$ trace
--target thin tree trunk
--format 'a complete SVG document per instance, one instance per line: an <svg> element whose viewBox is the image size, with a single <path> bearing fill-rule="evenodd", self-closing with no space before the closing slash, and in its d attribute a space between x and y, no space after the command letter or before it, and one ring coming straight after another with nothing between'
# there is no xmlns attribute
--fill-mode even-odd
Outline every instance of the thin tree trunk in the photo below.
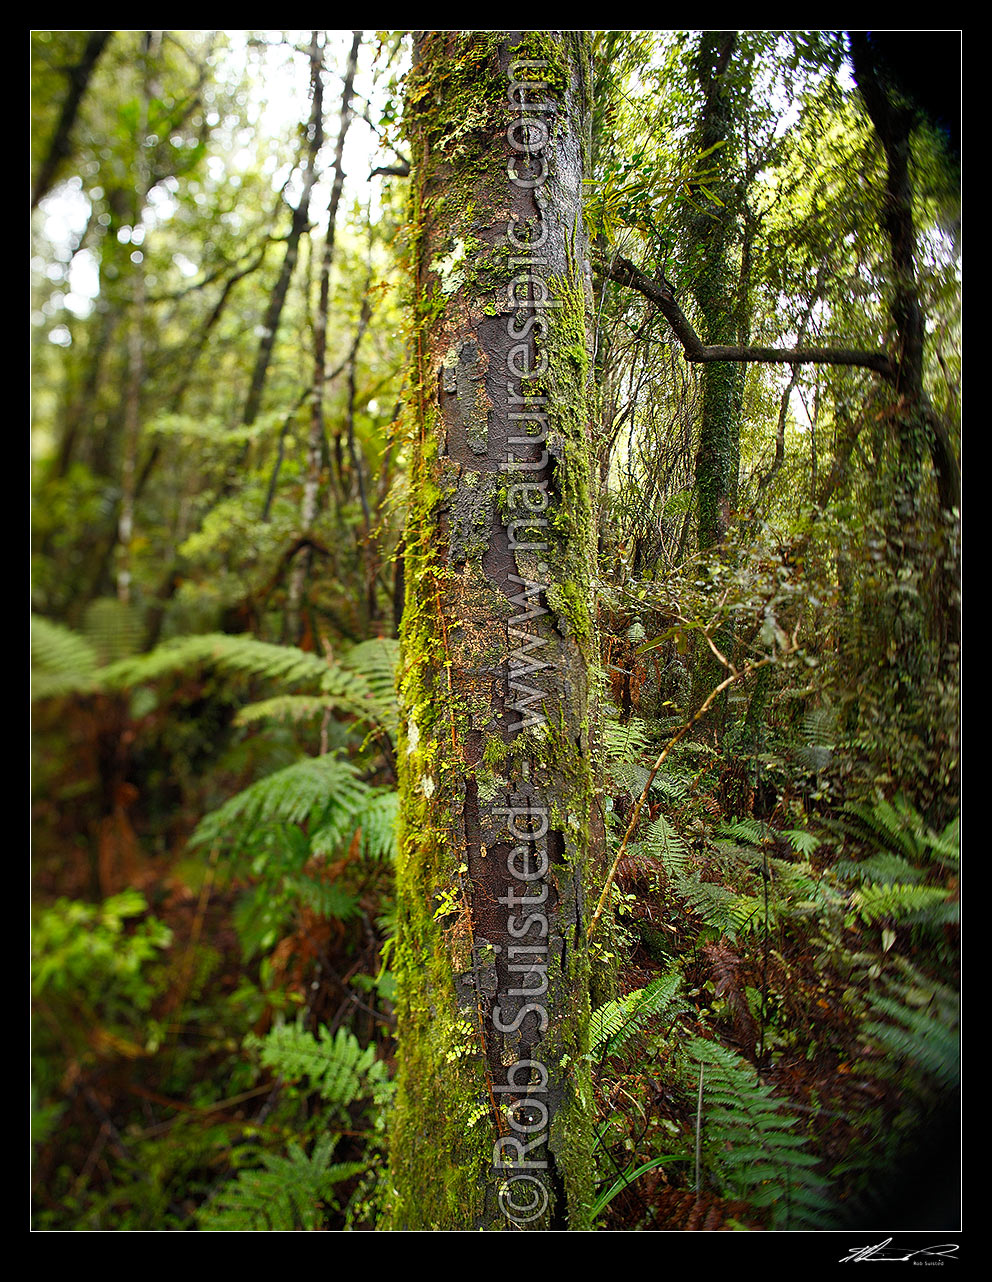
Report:
<svg viewBox="0 0 992 1282"><path fill-rule="evenodd" d="M298 258L300 240L309 223L309 203L316 176L316 162L323 140L322 117L322 84L321 80L322 56L318 43L318 33L313 31L310 48L311 72L311 113L307 134L307 144L302 189L299 201L293 212L285 252L278 279L270 297L262 325L262 332L242 415L243 426L252 426L260 409L266 379L282 312Z"/></svg>
<svg viewBox="0 0 992 1282"><path fill-rule="evenodd" d="M124 410L124 430L120 505L118 510L116 584L118 600L125 604L130 603L133 571L131 555L135 516L137 465L141 424L141 392L145 375L143 330L145 317L146 292L143 250L132 255L132 292L128 336L128 366ZM140 113L135 146L135 185L131 224L135 228L140 226L151 183L147 153L149 101L153 93L151 78L151 63L160 43L160 33L146 32L142 38Z"/></svg>
<svg viewBox="0 0 992 1282"><path fill-rule="evenodd" d="M701 552L720 544L728 529L737 497L740 419L743 388L743 368L733 364L708 364L703 373L703 404L700 443L696 466L696 483L698 494L698 545ZM701 250L701 267L694 275L692 289L702 317L703 341L708 344L740 343L740 312L731 277L730 256L736 221L729 179L723 182L722 205L713 211L706 209L690 217L690 230ZM731 110L727 71L738 41L736 31L710 31L702 34L697 63L699 84L705 98L698 143L701 151L729 142ZM723 165L733 163L722 155Z"/></svg>
<svg viewBox="0 0 992 1282"><path fill-rule="evenodd" d="M324 421L324 399L327 328L329 307L329 283L334 254L337 216L344 179L343 151L352 115L351 104L362 32L355 32L345 72L333 168L334 176L329 203L327 225L321 268L318 310L315 318L314 369L306 469L300 515L300 529L304 533L310 529L317 514L321 468L325 440ZM294 643L299 636L300 608L311 563L310 548L305 546L298 554L293 564L288 592L286 629L289 640Z"/></svg>
<svg viewBox="0 0 992 1282"><path fill-rule="evenodd" d="M892 542L901 561L896 568L904 584L915 579L922 584L929 575L923 535L920 529L922 466L928 454L932 464L939 506L947 523L960 502L960 472L945 424L933 409L924 385L925 320L916 277L916 235L910 137L915 124L915 109L888 83L866 32L850 32L849 36L856 81L885 155L886 173L882 220L889 242L893 276L891 307L899 351L897 389L900 397L891 414L897 437L900 474L895 498ZM935 658L949 680L956 666L959 620L956 534L945 534L944 573L938 573L939 618L929 629L921 607L922 597L902 590L894 595L896 614L889 622L899 641L899 682L911 688L918 684Z"/></svg>

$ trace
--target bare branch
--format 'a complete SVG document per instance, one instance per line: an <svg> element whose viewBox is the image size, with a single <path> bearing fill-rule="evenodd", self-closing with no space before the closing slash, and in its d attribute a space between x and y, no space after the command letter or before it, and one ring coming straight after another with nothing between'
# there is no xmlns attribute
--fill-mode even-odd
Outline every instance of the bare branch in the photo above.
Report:
<svg viewBox="0 0 992 1282"><path fill-rule="evenodd" d="M792 364L825 364L869 368L894 384L897 377L897 368L885 352L845 348L819 347L785 349L754 346L704 345L676 301L671 290L651 279L626 259L617 255L609 264L603 264L603 273L616 283L633 288L654 303L663 313L683 348L686 360L695 363L709 363L723 361Z"/></svg>

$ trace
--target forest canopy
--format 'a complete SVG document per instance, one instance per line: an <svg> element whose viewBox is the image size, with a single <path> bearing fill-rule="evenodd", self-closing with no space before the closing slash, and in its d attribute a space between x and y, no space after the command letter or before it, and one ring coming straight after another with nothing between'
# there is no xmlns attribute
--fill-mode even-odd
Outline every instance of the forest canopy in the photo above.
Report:
<svg viewBox="0 0 992 1282"><path fill-rule="evenodd" d="M39 1231L786 1230L959 1229L960 406L961 402L960 33L841 31L35 31L31 35L32 1228Z"/></svg>

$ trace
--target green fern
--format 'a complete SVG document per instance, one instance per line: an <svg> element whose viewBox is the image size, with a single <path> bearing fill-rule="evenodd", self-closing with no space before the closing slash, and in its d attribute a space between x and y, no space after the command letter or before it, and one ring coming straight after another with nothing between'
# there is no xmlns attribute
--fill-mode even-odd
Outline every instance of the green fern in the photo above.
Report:
<svg viewBox="0 0 992 1282"><path fill-rule="evenodd" d="M798 1121L769 1085L759 1082L752 1066L729 1050L713 1042L698 1038L690 1040L687 1050L696 1068L687 1074L687 1085L694 1086L702 1065L703 1083L702 1148L709 1174L723 1196L744 1200L769 1214L770 1227L776 1230L814 1228L831 1208L827 1183L816 1171L817 1159L805 1151L806 1137L796 1133Z"/></svg>
<svg viewBox="0 0 992 1282"><path fill-rule="evenodd" d="M288 685L306 682L318 682L327 670L326 662L318 656L292 647L263 642L250 636L216 633L177 638L164 643L149 653L123 660L109 666L106 675L107 682L125 687L156 680L173 672L188 670L200 665L211 665L224 672L275 681Z"/></svg>
<svg viewBox="0 0 992 1282"><path fill-rule="evenodd" d="M595 1058L619 1053L650 1018L657 1016L671 1017L689 1008L681 995L683 979L680 972L673 968L644 988L635 990L621 999L604 1003L592 1013L590 1021L590 1055Z"/></svg>
<svg viewBox="0 0 992 1282"><path fill-rule="evenodd" d="M631 854L642 853L661 864L667 876L675 879L685 873L690 857L689 849L684 839L668 818L660 812L652 822L647 825L639 842L631 846Z"/></svg>
<svg viewBox="0 0 992 1282"><path fill-rule="evenodd" d="M71 693L84 693L98 689L101 683L99 655L95 646L80 634L40 616L32 616L31 626L32 699L55 697Z"/></svg>
<svg viewBox="0 0 992 1282"><path fill-rule="evenodd" d="M848 919L848 925L858 917L868 925L888 920L896 924L923 924L929 926L940 926L957 922L959 918L959 906L957 900L950 897L947 888L903 883L867 883L852 892L850 902L853 910Z"/></svg>
<svg viewBox="0 0 992 1282"><path fill-rule="evenodd" d="M98 598L88 605L83 618L83 634L99 655L102 663L109 664L126 658L138 652L144 640L144 623L141 611L132 604L113 598Z"/></svg>
<svg viewBox="0 0 992 1282"><path fill-rule="evenodd" d="M274 721L294 724L315 720L341 704L337 701L316 695L280 695L246 705L239 710L235 717L235 723L239 725L248 725L260 721Z"/></svg>
<svg viewBox="0 0 992 1282"><path fill-rule="evenodd" d="M649 749L650 739L647 724L640 718L632 715L627 722L621 722L617 710L610 705L606 705L602 729L604 746L608 759L614 762L631 762Z"/></svg>
<svg viewBox="0 0 992 1282"><path fill-rule="evenodd" d="M257 1046L262 1064L288 1082L305 1082L309 1089L318 1092L332 1114L345 1115L349 1107L357 1101L365 1100L380 1107L388 1100L391 1086L385 1066L376 1057L374 1046L362 1048L353 1033L342 1027L333 1036L325 1026L319 1025L316 1036L297 1023L274 1026L264 1038L250 1037L245 1044Z"/></svg>
<svg viewBox="0 0 992 1282"><path fill-rule="evenodd" d="M398 643L387 638L368 641L356 646L338 662L293 647L264 642L247 635L209 634L175 638L144 654L135 653L141 638L135 612L115 601L94 602L83 635L38 616L32 619L33 698L102 689L127 689L161 680L170 674L208 666L226 674L277 683L284 688L279 695L244 706L237 718L241 725L264 719L301 720L335 710L394 733L397 707L394 688ZM292 687L311 686L312 693L293 693Z"/></svg>
<svg viewBox="0 0 992 1282"><path fill-rule="evenodd" d="M367 1168L368 1162L331 1163L337 1138L326 1134L317 1140L309 1157L298 1143L290 1142L286 1155L261 1153L259 1168L242 1171L199 1212L198 1223L202 1231L238 1232L263 1231L313 1231L323 1227L324 1207L336 1205L333 1193L334 1186L355 1177Z"/></svg>
<svg viewBox="0 0 992 1282"><path fill-rule="evenodd" d="M925 975L906 958L893 958L901 977L892 976L868 997L873 1016L864 1028L866 1039L888 1055L879 1075L904 1077L917 1089L935 1085L941 1092L957 1087L960 1078L959 1001L956 991Z"/></svg>
<svg viewBox="0 0 992 1282"><path fill-rule="evenodd" d="M930 828L922 817L904 798L896 797L891 802L881 797L871 804L854 802L847 803L844 808L853 831L883 849L901 856L916 866L936 865L948 869L956 869L959 862L959 821L956 817L939 833Z"/></svg>
<svg viewBox="0 0 992 1282"><path fill-rule="evenodd" d="M320 757L306 758L271 774L244 789L201 820L191 838L191 845L211 845L218 842L235 846L254 844L266 826L281 823L299 824L312 821L311 838L322 829L329 829L333 836L332 848L336 847L346 830L353 830L364 807L375 794L360 778L354 766L331 753Z"/></svg>
<svg viewBox="0 0 992 1282"><path fill-rule="evenodd" d="M650 775L647 763L652 763L656 756L655 736L649 723L634 715L622 723L617 708L607 701L603 705L601 733L606 761L606 768L612 787L624 790L635 798L642 793ZM687 789L684 780L663 769L656 772L651 784L651 791L671 801L685 800Z"/></svg>
<svg viewBox="0 0 992 1282"><path fill-rule="evenodd" d="M364 804L361 816L362 850L364 858L390 862L396 857L396 831L399 812L399 794L390 790L382 790L368 796Z"/></svg>
<svg viewBox="0 0 992 1282"><path fill-rule="evenodd" d="M903 856L883 849L862 860L841 859L832 866L835 876L844 880L889 885L894 884L915 885L921 882L926 875L926 870L912 863Z"/></svg>
<svg viewBox="0 0 992 1282"><path fill-rule="evenodd" d="M839 734L836 708L822 707L809 710L803 715L800 731L805 743L796 750L795 756L811 771L818 772L824 770L831 762Z"/></svg>
<svg viewBox="0 0 992 1282"><path fill-rule="evenodd" d="M740 932L760 923L761 901L741 894L720 883L700 880L697 876L686 876L679 881L678 890L695 916L699 918L704 925L733 940Z"/></svg>
<svg viewBox="0 0 992 1282"><path fill-rule="evenodd" d="M376 638L361 643L353 647L342 659L342 664L352 673L363 682L367 692L365 705L366 714L391 733L395 732L398 710L396 691L396 676L399 657L399 641L387 638Z"/></svg>

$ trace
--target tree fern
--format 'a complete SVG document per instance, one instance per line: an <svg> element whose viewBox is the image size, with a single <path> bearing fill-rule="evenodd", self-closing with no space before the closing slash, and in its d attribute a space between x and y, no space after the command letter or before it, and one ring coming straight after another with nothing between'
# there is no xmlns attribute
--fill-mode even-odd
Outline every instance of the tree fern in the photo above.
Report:
<svg viewBox="0 0 992 1282"><path fill-rule="evenodd" d="M701 1065L703 1078L702 1147L707 1172L723 1196L745 1200L768 1213L771 1229L814 1228L830 1207L827 1182L816 1172L817 1159L805 1151L806 1137L796 1133L798 1122L769 1085L759 1082L753 1067L733 1052L713 1042L698 1038L689 1041L688 1052L696 1068L687 1073L687 1085L694 1085Z"/></svg>
<svg viewBox="0 0 992 1282"><path fill-rule="evenodd" d="M271 774L244 789L201 820L191 839L192 845L208 845L218 842L236 846L257 837L265 826L280 822L300 824L308 820L314 821L311 837L322 828L331 828L338 838L350 824L352 829L372 793L351 763L332 754L306 758Z"/></svg>
<svg viewBox="0 0 992 1282"><path fill-rule="evenodd" d="M365 641L353 647L342 659L342 664L365 683L369 707L380 725L393 733L397 719L396 674L399 655L399 641L386 638L377 638Z"/></svg>
<svg viewBox="0 0 992 1282"><path fill-rule="evenodd" d="M104 674L106 683L125 687L156 680L169 673L188 670L202 664L213 666L222 671L291 685L305 682L318 683L327 671L327 662L318 655L295 648L261 641L251 636L215 633L176 638L162 644L147 654L135 656L109 665Z"/></svg>
<svg viewBox="0 0 992 1282"><path fill-rule="evenodd" d="M32 616L31 628L32 697L38 699L98 689L100 682L99 672L100 662L98 651L87 639L76 632L41 616Z"/></svg>
<svg viewBox="0 0 992 1282"><path fill-rule="evenodd" d="M234 721L239 725L247 725L261 721L276 721L292 723L311 721L323 716L328 711L341 704L337 701L316 695L279 695L271 698L247 704L238 711Z"/></svg>
<svg viewBox="0 0 992 1282"><path fill-rule="evenodd" d="M392 862L396 851L396 828L399 810L399 796L395 791L384 789L369 795L364 804L361 815L362 853L365 858Z"/></svg>

